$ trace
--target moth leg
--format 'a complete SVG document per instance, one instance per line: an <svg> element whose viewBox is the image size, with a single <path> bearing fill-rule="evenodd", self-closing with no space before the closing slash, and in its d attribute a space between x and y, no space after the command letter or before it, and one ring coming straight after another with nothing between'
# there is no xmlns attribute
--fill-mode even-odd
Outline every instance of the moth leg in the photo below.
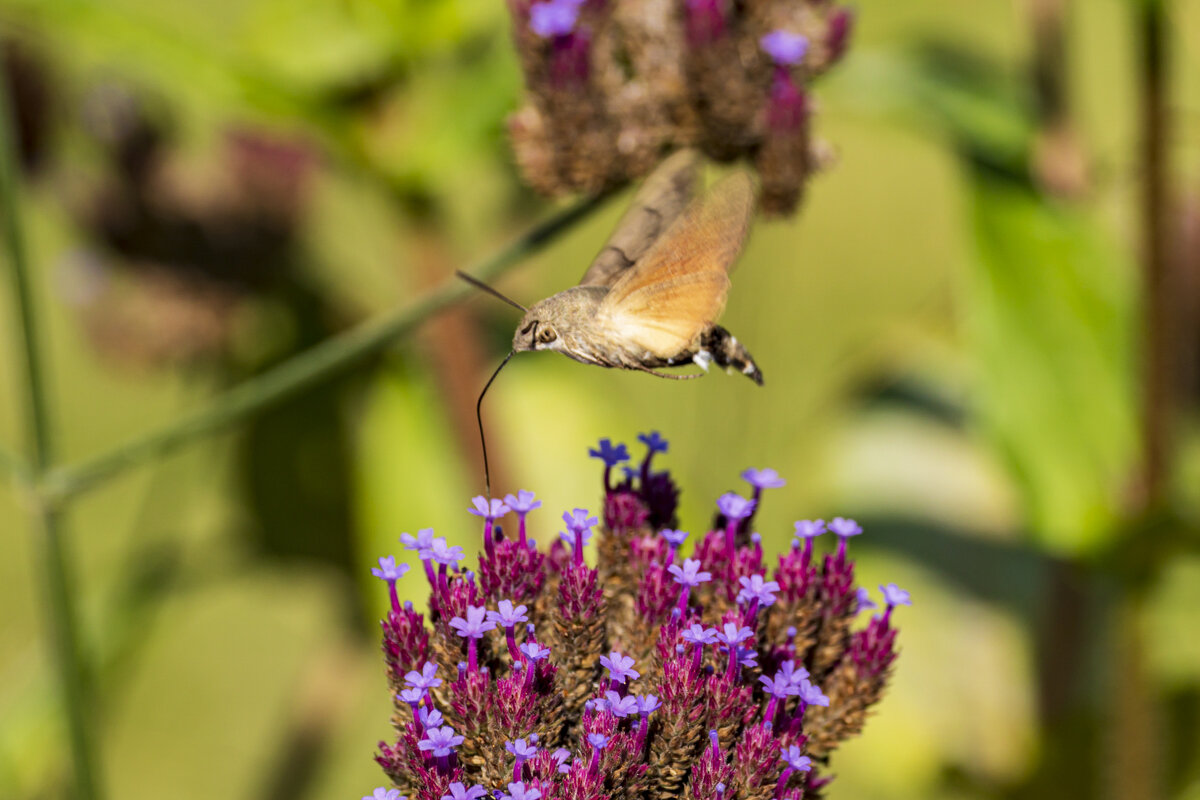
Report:
<svg viewBox="0 0 1200 800"><path fill-rule="evenodd" d="M763 375L751 355L732 334L720 326L714 325L702 335L700 345L701 351L711 357L713 363L723 367L736 369L759 385L763 385Z"/></svg>
<svg viewBox="0 0 1200 800"><path fill-rule="evenodd" d="M682 374L676 375L660 372L656 370L639 365L633 365L633 369L645 372L660 378L672 380L688 380L703 377L704 373L696 374Z"/></svg>

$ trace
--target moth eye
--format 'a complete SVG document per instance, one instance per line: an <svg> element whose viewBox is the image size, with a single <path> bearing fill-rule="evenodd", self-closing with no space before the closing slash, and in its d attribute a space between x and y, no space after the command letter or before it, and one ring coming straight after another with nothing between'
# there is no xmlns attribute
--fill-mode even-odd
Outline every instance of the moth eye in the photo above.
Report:
<svg viewBox="0 0 1200 800"><path fill-rule="evenodd" d="M538 342L545 344L555 341L557 337L555 331L549 328L543 328L538 331L537 338Z"/></svg>

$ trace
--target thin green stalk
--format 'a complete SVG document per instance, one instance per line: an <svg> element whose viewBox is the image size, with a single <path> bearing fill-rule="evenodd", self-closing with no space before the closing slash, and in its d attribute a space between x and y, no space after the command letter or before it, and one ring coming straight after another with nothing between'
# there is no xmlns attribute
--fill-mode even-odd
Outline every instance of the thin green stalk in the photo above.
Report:
<svg viewBox="0 0 1200 800"><path fill-rule="evenodd" d="M20 485L28 485L31 481L28 467L20 456L0 445L0 474L7 474Z"/></svg>
<svg viewBox="0 0 1200 800"><path fill-rule="evenodd" d="M161 428L139 436L81 462L52 470L42 483L43 499L52 504L91 488L129 468L168 453L196 439L229 428L244 419L333 376L383 349L396 339L410 332L426 319L474 290L453 278L407 306L379 320L363 324L318 345L220 395L207 406ZM584 199L528 231L500 252L476 266L471 273L484 281L492 280L521 259L532 254L599 207L607 196L601 195Z"/></svg>
<svg viewBox="0 0 1200 800"><path fill-rule="evenodd" d="M100 798L87 720L88 703L86 699L71 580L68 572L60 514L43 503L33 502L31 509L42 578L47 634L51 641L60 693L64 706L74 769L75 796L81 800ZM30 459L34 478L41 478L54 463L52 428L43 373L44 362L38 332L37 310L33 299L18 202L18 178L7 88L0 82L0 218L3 226L6 258L12 281L22 343L27 427L30 439Z"/></svg>

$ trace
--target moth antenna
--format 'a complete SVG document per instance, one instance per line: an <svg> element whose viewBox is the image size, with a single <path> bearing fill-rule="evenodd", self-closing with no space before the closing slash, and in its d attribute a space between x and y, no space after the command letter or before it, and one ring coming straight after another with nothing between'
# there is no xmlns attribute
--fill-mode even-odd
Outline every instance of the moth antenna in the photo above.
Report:
<svg viewBox="0 0 1200 800"><path fill-rule="evenodd" d="M524 312L529 311L526 307L506 296L494 288L471 276L465 273L460 270L456 270L457 276L468 283L481 290L486 292L503 301Z"/></svg>
<svg viewBox="0 0 1200 800"><path fill-rule="evenodd" d="M481 444L485 474L485 494L490 503L491 498L490 487L490 472L486 444L486 439L482 419L481 410L482 402L488 390L500 372L515 353L515 350L511 350L496 369L487 382L480 394L476 404L477 420L481 440Z"/></svg>

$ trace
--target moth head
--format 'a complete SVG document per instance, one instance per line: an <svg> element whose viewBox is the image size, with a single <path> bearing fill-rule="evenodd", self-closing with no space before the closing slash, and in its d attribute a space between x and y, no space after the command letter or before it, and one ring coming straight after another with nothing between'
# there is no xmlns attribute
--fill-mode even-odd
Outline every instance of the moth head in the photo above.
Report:
<svg viewBox="0 0 1200 800"><path fill-rule="evenodd" d="M535 316L532 312L525 315L517 329L513 341L513 350L521 351L557 349L559 342L559 338L553 322L541 316Z"/></svg>

